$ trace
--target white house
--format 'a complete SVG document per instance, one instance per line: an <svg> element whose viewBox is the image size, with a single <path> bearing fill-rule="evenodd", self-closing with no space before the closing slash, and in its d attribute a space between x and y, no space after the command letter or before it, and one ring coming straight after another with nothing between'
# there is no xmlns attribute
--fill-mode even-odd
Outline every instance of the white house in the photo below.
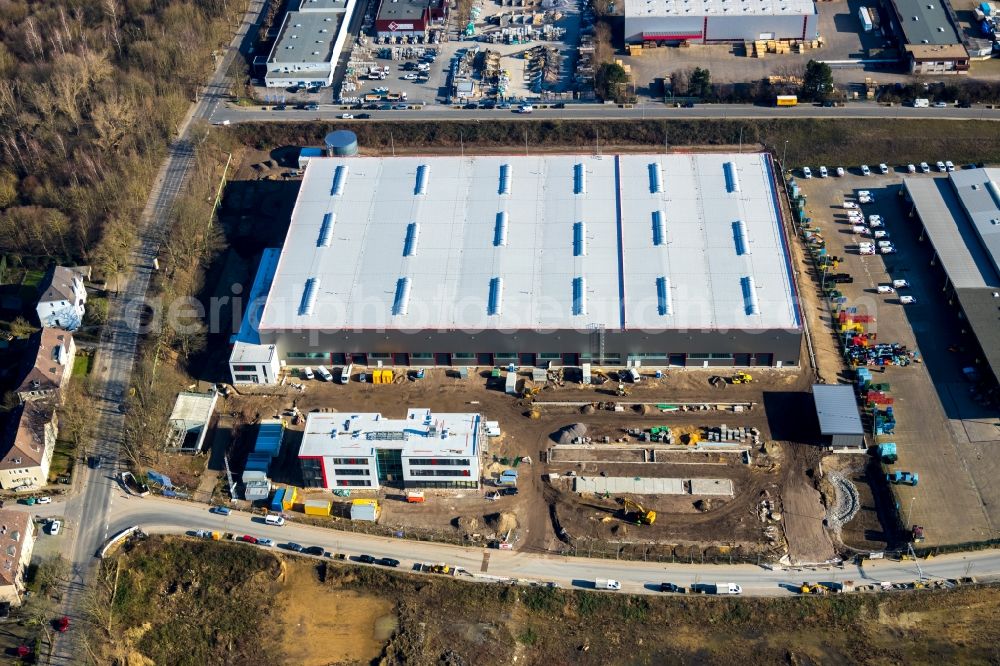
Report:
<svg viewBox="0 0 1000 666"><path fill-rule="evenodd" d="M82 273L77 270L57 265L49 273L45 287L39 299L36 310L42 326L74 331L80 327L85 312L86 292Z"/></svg>
<svg viewBox="0 0 1000 666"><path fill-rule="evenodd" d="M22 404L13 414L4 439L0 444L0 488L7 490L42 487L47 484L47 479L58 433L56 414L51 406L41 401L30 401Z"/></svg>

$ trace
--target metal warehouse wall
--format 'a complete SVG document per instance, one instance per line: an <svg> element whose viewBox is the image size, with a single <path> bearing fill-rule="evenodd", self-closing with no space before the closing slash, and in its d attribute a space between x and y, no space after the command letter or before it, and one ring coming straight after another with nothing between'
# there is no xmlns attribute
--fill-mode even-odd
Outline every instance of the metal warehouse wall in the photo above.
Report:
<svg viewBox="0 0 1000 666"><path fill-rule="evenodd" d="M627 42L641 42L643 33L674 35L701 35L701 40L695 39L690 41L752 41L760 39L815 39L818 29L818 15L814 13L806 15L772 16L750 16L742 15L724 16L718 15L691 17L625 18L625 33Z"/></svg>
<svg viewBox="0 0 1000 666"><path fill-rule="evenodd" d="M373 332L286 332L273 335L281 359L287 359L289 353L534 353L591 354L596 358L601 350L598 332L562 330L548 333L533 331L490 331L475 333L456 331L422 331L407 333L397 331ZM758 332L740 331L669 331L653 332L631 331L606 331L604 344L605 356L619 354L623 365L629 355L654 353L671 354L773 354L773 364L798 365L802 336L802 330L767 330ZM272 336L261 334L269 343ZM292 364L299 364L299 359L293 359ZM657 365L645 361L643 365Z"/></svg>

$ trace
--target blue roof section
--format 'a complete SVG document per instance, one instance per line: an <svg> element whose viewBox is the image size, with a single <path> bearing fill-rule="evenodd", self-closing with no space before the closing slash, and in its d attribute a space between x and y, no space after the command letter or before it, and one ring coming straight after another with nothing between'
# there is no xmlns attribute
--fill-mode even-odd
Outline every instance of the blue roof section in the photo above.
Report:
<svg viewBox="0 0 1000 666"><path fill-rule="evenodd" d="M261 343L258 328L262 312L271 287L281 253L281 248L266 248L263 252L256 276L247 299L243 317L240 328L237 334L231 338L230 343L240 342L257 345Z"/></svg>
<svg viewBox="0 0 1000 666"><path fill-rule="evenodd" d="M279 453L283 437L284 426L279 422L265 422L260 425L254 449L254 454L267 454L272 458L277 456Z"/></svg>
<svg viewBox="0 0 1000 666"><path fill-rule="evenodd" d="M864 431L853 386L849 385L839 385L815 384L813 388L814 401L822 435L863 435Z"/></svg>

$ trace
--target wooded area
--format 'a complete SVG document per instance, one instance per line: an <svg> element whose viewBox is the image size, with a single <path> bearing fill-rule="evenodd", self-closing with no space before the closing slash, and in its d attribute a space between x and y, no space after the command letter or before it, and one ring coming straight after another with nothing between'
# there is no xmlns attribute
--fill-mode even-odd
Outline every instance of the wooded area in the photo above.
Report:
<svg viewBox="0 0 1000 666"><path fill-rule="evenodd" d="M0 158L0 250L14 263L40 267L53 260L91 264L103 273L115 273L125 259L153 179L175 129L214 63L214 51L230 41L233 27L248 6L243 0L7 0L0 2Z"/></svg>

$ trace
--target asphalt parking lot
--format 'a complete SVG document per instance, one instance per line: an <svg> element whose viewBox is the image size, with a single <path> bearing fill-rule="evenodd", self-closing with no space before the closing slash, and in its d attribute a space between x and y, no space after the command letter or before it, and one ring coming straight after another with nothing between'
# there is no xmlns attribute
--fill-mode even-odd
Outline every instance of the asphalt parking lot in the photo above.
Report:
<svg viewBox="0 0 1000 666"><path fill-rule="evenodd" d="M967 360L962 358L963 338L959 321L942 293L940 276L930 265L932 254L928 243L919 241L919 227L906 216L899 194L906 169L897 165L888 175L861 176L855 167L843 177L796 179L807 198L807 214L823 235L829 253L844 258L838 270L854 276L854 283L840 285L849 306L858 307L860 312L875 315L878 342L897 342L917 351L922 362L904 367L887 367L884 373L873 372L876 382L890 384L897 424L894 435L879 437L879 441L896 441L901 460L889 469L919 473L918 486L893 486L894 494L903 522L921 524L926 528L927 545L976 541L998 536L993 526L1000 517L1000 485L995 483L996 465L987 473L983 468L983 442L971 443L959 417L972 403L961 370ZM875 202L861 207L866 219L870 214L880 214L898 252L890 255L860 256L857 249L862 237L854 233L843 205L844 199L855 200L854 193L862 188L873 192ZM877 285L904 278L912 285L904 292L916 297L916 303L902 306L896 293L878 293ZM934 173L907 177L929 178L945 176ZM927 159L933 165L937 158L932 156Z"/></svg>

